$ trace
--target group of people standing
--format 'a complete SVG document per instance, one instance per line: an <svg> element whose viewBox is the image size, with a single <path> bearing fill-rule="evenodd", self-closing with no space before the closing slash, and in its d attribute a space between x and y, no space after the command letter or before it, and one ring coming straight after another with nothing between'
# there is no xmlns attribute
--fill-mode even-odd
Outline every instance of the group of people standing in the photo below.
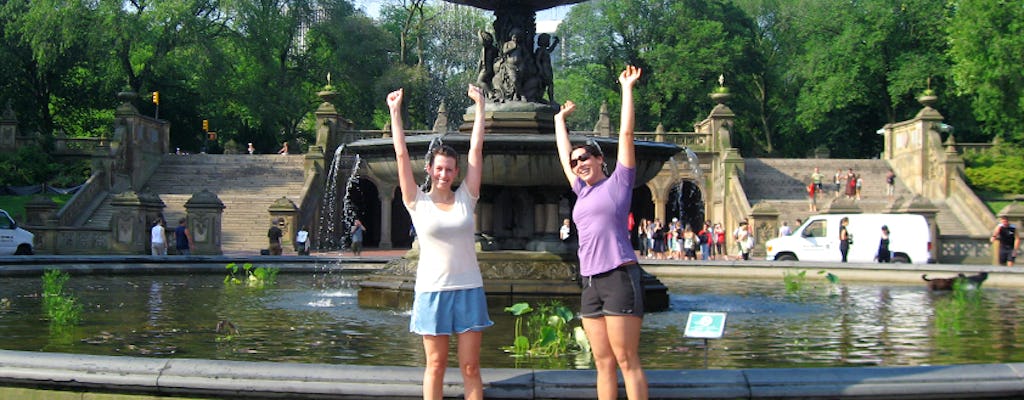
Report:
<svg viewBox="0 0 1024 400"><path fill-rule="evenodd" d="M854 168L850 168L844 173L841 169L837 169L832 178L832 185L831 189L835 198L839 198L843 194L846 198L858 200L862 200L863 177L852 169ZM825 175L821 173L817 166L811 176L810 182L806 188L809 204L809 211L813 212L817 212L817 197L823 195L826 190L824 184ZM892 201L895 194L895 186L896 176L893 170L889 169L886 175L886 193L889 200Z"/></svg>
<svg viewBox="0 0 1024 400"><path fill-rule="evenodd" d="M423 399L442 399L450 336L455 335L458 361L466 399L483 399L483 387L479 360L482 331L494 324L489 317L483 283L475 251L474 210L480 195L483 165L484 121L486 95L478 86L468 85L467 94L474 102L474 117L467 156L468 166L461 184L455 188L455 181L459 175L459 154L448 145L439 145L429 150L424 165L429 180L424 190L420 188L413 175L413 163L407 148L402 118L403 89L394 90L387 97L401 198L417 230L420 252L410 330L422 336L426 362L423 380ZM605 173L603 151L595 144L572 145L565 120L577 107L568 100L554 117L557 153L567 182L578 197L571 216L575 220L582 287L580 314L597 370L597 394L600 399L616 398L618 390L618 370L622 376L629 399L647 399L649 386L639 358L639 342L644 310L640 268L629 237L628 217L636 171L633 131L634 120L633 88L641 76L640 68L628 66L617 77L623 93L616 166L610 175Z"/></svg>
<svg viewBox="0 0 1024 400"><path fill-rule="evenodd" d="M698 260L711 260L723 258L726 254L725 249L726 234L720 223L713 224L709 221L704 222L701 229L696 231L688 225L684 225L678 218L674 218L666 227L660 220L650 220L643 218L637 228L638 246L641 256L650 259Z"/></svg>
<svg viewBox="0 0 1024 400"><path fill-rule="evenodd" d="M169 239L165 227L165 223L163 217L157 217L154 221L150 231L151 235L151 255L168 255L168 243ZM187 218L181 218L178 225L173 232L174 247L178 255L190 255L195 246L191 234L186 226Z"/></svg>

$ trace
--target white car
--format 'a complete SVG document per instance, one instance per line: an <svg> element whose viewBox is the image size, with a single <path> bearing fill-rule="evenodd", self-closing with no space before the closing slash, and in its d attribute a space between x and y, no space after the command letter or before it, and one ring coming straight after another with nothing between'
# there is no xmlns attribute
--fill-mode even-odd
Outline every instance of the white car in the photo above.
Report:
<svg viewBox="0 0 1024 400"><path fill-rule="evenodd" d="M766 241L767 260L790 261L813 261L836 262L841 261L841 253L839 247L839 231L841 218L849 218L848 230L852 243L849 248L848 262L874 263L879 247L882 226L887 226L890 231L890 240L889 247L892 263L935 263L931 256L932 239L927 221L923 216L914 214L825 214L810 216L804 224L794 230L790 235Z"/></svg>
<svg viewBox="0 0 1024 400"><path fill-rule="evenodd" d="M0 255L33 255L34 235L18 226L5 210L0 209Z"/></svg>

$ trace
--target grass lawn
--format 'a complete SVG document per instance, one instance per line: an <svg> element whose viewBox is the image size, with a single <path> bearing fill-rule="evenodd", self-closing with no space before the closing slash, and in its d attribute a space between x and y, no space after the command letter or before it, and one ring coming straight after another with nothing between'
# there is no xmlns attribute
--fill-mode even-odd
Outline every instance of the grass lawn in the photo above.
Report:
<svg viewBox="0 0 1024 400"><path fill-rule="evenodd" d="M25 206L35 195L16 196L14 195L4 195L0 197L0 208L8 212L14 219L20 223L25 220ZM74 195L72 194L51 194L45 194L61 207Z"/></svg>

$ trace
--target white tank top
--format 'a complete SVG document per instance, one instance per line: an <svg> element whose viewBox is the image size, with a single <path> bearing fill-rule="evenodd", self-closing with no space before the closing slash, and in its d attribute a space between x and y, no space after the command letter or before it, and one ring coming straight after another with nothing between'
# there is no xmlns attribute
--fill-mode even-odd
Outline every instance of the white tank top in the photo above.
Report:
<svg viewBox="0 0 1024 400"><path fill-rule="evenodd" d="M419 189L413 209L407 207L417 233L420 250L415 287L416 293L468 289L482 287L483 283L475 252L474 217L474 209L478 199L470 196L464 184L455 191L454 204L450 210L444 211L436 207L428 194Z"/></svg>

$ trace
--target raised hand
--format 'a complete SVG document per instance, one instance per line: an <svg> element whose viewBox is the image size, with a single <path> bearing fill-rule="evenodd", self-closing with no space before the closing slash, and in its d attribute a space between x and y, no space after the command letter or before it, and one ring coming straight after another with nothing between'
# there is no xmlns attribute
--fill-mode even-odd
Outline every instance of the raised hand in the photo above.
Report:
<svg viewBox="0 0 1024 400"><path fill-rule="evenodd" d="M388 94L386 100L388 106L391 111L395 111L400 110L404 95L403 89L398 89Z"/></svg>
<svg viewBox="0 0 1024 400"><path fill-rule="evenodd" d="M483 103L485 99L481 88L471 84L469 84L467 90L467 96L474 100L474 102L478 104Z"/></svg>
<svg viewBox="0 0 1024 400"><path fill-rule="evenodd" d="M625 87L627 86L632 87L640 77L642 73L641 69L635 66L629 65L621 72L618 79L620 84Z"/></svg>
<svg viewBox="0 0 1024 400"><path fill-rule="evenodd" d="M566 117L574 112L576 108L576 105L570 99L562 105L558 114L557 115L562 117L562 118Z"/></svg>

